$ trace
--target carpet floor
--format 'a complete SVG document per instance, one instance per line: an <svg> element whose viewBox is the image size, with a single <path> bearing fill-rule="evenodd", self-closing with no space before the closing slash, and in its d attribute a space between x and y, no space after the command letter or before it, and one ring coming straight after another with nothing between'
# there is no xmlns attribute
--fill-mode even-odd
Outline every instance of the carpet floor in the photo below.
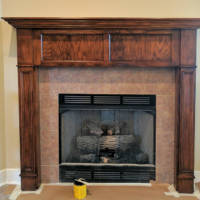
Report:
<svg viewBox="0 0 200 200"><path fill-rule="evenodd" d="M142 200L169 200L178 199L176 198L171 196L167 196L163 193L168 191L168 186L170 185L164 184L153 184L153 186L151 187L135 186L88 186L88 191L87 200ZM40 195L32 194L23 194L19 196L17 200L74 200L72 187L68 186L55 186L45 185ZM180 197L179 200L197 200L197 198L193 197Z"/></svg>
<svg viewBox="0 0 200 200"><path fill-rule="evenodd" d="M9 200L9 197L11 193L12 193L16 186L17 185L5 185L1 187L0 188L0 200Z"/></svg>

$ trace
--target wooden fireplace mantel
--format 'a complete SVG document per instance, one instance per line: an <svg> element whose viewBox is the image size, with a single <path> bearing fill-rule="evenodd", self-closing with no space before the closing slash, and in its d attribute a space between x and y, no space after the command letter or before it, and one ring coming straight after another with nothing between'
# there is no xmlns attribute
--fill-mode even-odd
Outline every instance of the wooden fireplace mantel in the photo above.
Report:
<svg viewBox="0 0 200 200"><path fill-rule="evenodd" d="M90 67L98 66L101 67L123 66L140 67L172 67L176 69L176 142L175 140L176 175L174 178L176 187L179 192L189 193L193 193L194 167L194 141L195 87L196 55L196 29L200 27L200 19L147 19L113 18L74 19L52 18L3 18L9 23L17 29L18 74L19 78L19 95L20 117L21 173L21 184L22 190L35 190L39 187L41 182L40 171L40 144L39 137L40 133L39 106L38 73L39 67L65 67L69 66Z"/></svg>

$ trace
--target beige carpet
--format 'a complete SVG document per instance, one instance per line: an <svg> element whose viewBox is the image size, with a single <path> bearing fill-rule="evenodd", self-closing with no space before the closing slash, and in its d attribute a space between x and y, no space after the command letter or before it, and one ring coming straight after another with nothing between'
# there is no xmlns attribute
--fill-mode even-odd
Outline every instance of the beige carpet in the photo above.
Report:
<svg viewBox="0 0 200 200"><path fill-rule="evenodd" d="M197 200L197 198L195 197L187 197L187 196L176 198L177 197L167 196L163 193L168 191L168 186L170 185L164 184L153 184L152 187L134 186L90 186L88 187L88 191L87 200ZM40 195L36 194L22 194L16 199L19 200L74 200L73 195L73 188L69 186L55 186L45 185ZM9 200L9 194L11 194L15 187L14 185L5 185L7 186L0 187L0 200ZM200 183L199 186L200 188Z"/></svg>
<svg viewBox="0 0 200 200"><path fill-rule="evenodd" d="M170 185L164 184L153 184L153 186L151 187L135 186L90 186L88 187L88 191L87 200L176 200L174 199L183 200L197 200L197 198L193 197L184 197L176 198L171 196L167 196L163 193L168 191L168 186ZM22 194L16 199L19 200L73 200L73 192L72 187L68 186L55 186L45 185L40 195L34 194Z"/></svg>
<svg viewBox="0 0 200 200"><path fill-rule="evenodd" d="M1 187L0 188L0 200L9 200L9 195L12 193L16 186L14 185L5 185Z"/></svg>

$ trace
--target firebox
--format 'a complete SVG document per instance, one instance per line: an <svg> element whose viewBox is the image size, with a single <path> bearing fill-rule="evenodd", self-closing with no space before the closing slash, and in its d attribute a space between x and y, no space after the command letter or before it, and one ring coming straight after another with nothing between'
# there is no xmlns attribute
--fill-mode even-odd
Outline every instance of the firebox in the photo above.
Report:
<svg viewBox="0 0 200 200"><path fill-rule="evenodd" d="M59 153L60 167L60 182L70 182L77 178L83 178L90 182L139 182L143 183L151 180L155 180L155 149L156 95L119 95L63 94L59 94L59 135L60 141L59 145L60 149Z"/></svg>

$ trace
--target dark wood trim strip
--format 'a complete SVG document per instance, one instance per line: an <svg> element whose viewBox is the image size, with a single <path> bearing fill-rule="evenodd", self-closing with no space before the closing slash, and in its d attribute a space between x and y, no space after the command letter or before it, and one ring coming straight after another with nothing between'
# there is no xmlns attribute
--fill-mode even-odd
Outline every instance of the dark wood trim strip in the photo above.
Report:
<svg viewBox="0 0 200 200"><path fill-rule="evenodd" d="M49 28L54 29L54 28L77 29L99 29L97 28L106 29L125 29L123 28L130 29L183 29L187 28L188 29L195 29L200 28L200 18L70 18L35 18L13 17L4 17L3 19L16 28Z"/></svg>
<svg viewBox="0 0 200 200"><path fill-rule="evenodd" d="M180 68L176 68L175 75L175 90L176 88L175 93L175 127L174 148L175 149L174 156L175 169L174 170L174 184L177 189L177 185L178 179L177 180L179 163L178 161L179 149L179 142L180 124Z"/></svg>

